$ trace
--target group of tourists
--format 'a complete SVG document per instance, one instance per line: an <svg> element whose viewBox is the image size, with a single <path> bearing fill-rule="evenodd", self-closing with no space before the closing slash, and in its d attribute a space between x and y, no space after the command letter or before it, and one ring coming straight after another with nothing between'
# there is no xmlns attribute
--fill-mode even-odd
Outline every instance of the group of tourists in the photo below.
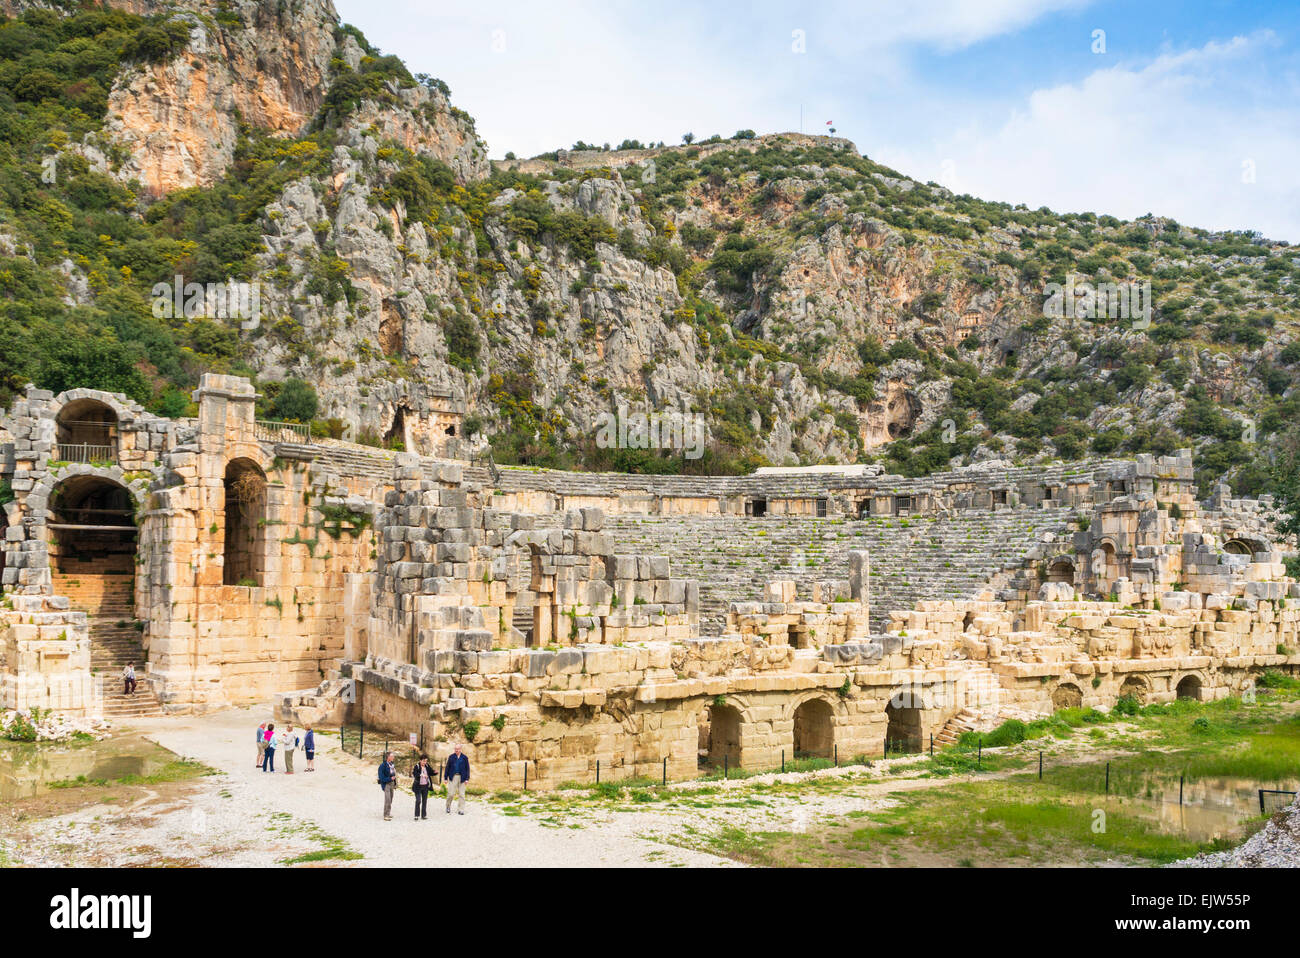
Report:
<svg viewBox="0 0 1300 958"><path fill-rule="evenodd" d="M451 814L453 801L458 800L458 815L465 815L465 789L470 776L469 759L463 752L462 746L457 744L448 759L443 772L443 781L446 787L446 813ZM436 768L430 765L427 754L421 753L411 772L415 801L414 820L427 820L428 796L435 783ZM396 768L393 752L388 751L378 769L378 782L383 792L383 816L385 821L392 820L392 803L399 775Z"/></svg>
<svg viewBox="0 0 1300 958"><path fill-rule="evenodd" d="M294 775L294 755L300 747L305 753L307 772L313 771L316 746L312 725L305 725L302 736L290 722L277 733L275 723L264 722L256 729L257 759L256 766L264 772L275 772L275 757L277 752L281 755L285 774ZM453 802L457 803L457 814L465 815L466 789L470 776L470 762L458 743L448 758L442 773L442 782L446 788L446 813L451 814ZM437 767L430 764L428 754L421 753L410 771L415 799L414 820L427 820L428 798L437 783ZM383 793L383 816L385 821L392 820L392 803L399 777L392 751L387 751L379 767L377 779Z"/></svg>
<svg viewBox="0 0 1300 958"><path fill-rule="evenodd" d="M277 750L282 754L285 774L294 775L294 754L301 747L305 753L307 772L314 771L315 743L314 733L311 725L305 726L304 733L301 737L291 724L287 724L277 735L274 723L263 723L256 729L258 754L256 765L264 771L275 772L274 760Z"/></svg>

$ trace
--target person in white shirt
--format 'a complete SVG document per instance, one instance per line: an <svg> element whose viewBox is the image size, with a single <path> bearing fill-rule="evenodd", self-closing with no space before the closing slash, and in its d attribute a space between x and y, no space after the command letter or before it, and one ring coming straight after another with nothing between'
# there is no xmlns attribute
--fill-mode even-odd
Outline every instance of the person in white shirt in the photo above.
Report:
<svg viewBox="0 0 1300 958"><path fill-rule="evenodd" d="M290 775L294 774L293 765L294 750L298 747L299 739L291 724L287 724L285 728L281 733L279 743L285 766L285 773Z"/></svg>
<svg viewBox="0 0 1300 958"><path fill-rule="evenodd" d="M133 696L137 681L134 668L132 664L128 663L125 667L122 674L124 682L124 694Z"/></svg>

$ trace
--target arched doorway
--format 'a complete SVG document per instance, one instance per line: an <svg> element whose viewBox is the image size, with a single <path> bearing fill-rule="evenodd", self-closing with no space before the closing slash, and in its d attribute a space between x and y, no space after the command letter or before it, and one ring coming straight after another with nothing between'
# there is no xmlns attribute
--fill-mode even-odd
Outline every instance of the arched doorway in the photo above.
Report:
<svg viewBox="0 0 1300 958"><path fill-rule="evenodd" d="M1117 583L1120 576L1119 560L1114 545L1108 542L1103 542L1099 548L1100 556L1100 566L1097 571L1099 591L1104 594L1109 594Z"/></svg>
<svg viewBox="0 0 1300 958"><path fill-rule="evenodd" d="M1131 676L1124 680L1121 686L1119 696L1121 698L1131 698L1139 704L1144 704L1147 697L1147 688L1145 683L1141 679Z"/></svg>
<svg viewBox="0 0 1300 958"><path fill-rule="evenodd" d="M224 478L224 503L225 531L223 573L223 584L235 586L261 586L265 565L266 478L260 467L249 459L235 459L227 465Z"/></svg>
<svg viewBox="0 0 1300 958"><path fill-rule="evenodd" d="M725 763L730 767L738 767L740 763L740 736L741 716L739 710L731 706L715 703L704 710L700 715L698 745L701 759L704 764L721 767Z"/></svg>
<svg viewBox="0 0 1300 958"><path fill-rule="evenodd" d="M105 403L91 399L80 399L65 404L56 416L56 457L59 461L85 463L111 463L116 461L118 421L115 411Z"/></svg>
<svg viewBox="0 0 1300 958"><path fill-rule="evenodd" d="M1075 581L1075 564L1070 558L1061 557L1053 560L1049 565L1047 571L1046 582L1072 583Z"/></svg>
<svg viewBox="0 0 1300 958"><path fill-rule="evenodd" d="M811 699L796 707L793 718L793 752L795 758L829 758L833 756L834 741L833 710L828 703L820 699Z"/></svg>
<svg viewBox="0 0 1300 958"><path fill-rule="evenodd" d="M1228 554L1233 555L1252 556L1268 549L1267 544L1258 540L1237 537L1226 541L1223 546L1223 551Z"/></svg>
<svg viewBox="0 0 1300 958"><path fill-rule="evenodd" d="M94 475L75 475L56 485L50 499L49 542L49 561L54 575L104 575L133 576L137 537L134 502L128 488L111 479Z"/></svg>
<svg viewBox="0 0 1300 958"><path fill-rule="evenodd" d="M1083 695L1081 690L1077 685L1070 683L1063 683L1056 688L1052 694L1053 709L1076 708L1081 707Z"/></svg>
<svg viewBox="0 0 1300 958"><path fill-rule="evenodd" d="M1179 681L1176 687L1176 698L1180 700L1193 700L1197 701L1201 700L1202 683L1199 677L1195 675L1187 675Z"/></svg>
<svg viewBox="0 0 1300 958"><path fill-rule="evenodd" d="M905 689L895 693L886 706L887 727L886 732L886 748L889 753L919 753L923 748L922 733L922 703L917 695L910 690Z"/></svg>

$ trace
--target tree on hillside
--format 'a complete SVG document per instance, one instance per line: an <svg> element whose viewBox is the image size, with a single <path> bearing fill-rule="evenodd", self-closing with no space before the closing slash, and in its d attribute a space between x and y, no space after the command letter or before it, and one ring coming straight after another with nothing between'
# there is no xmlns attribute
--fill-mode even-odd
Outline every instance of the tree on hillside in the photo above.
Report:
<svg viewBox="0 0 1300 958"><path fill-rule="evenodd" d="M1277 527L1279 532L1300 546L1300 425L1293 425L1279 437L1276 455L1271 465L1270 486L1282 518ZM1293 576L1300 572L1300 557L1289 562L1289 571Z"/></svg>

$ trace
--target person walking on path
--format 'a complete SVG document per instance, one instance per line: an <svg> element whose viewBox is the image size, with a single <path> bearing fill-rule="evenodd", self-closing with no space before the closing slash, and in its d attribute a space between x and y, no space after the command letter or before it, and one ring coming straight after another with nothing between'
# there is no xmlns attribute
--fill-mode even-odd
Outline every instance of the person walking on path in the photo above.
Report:
<svg viewBox="0 0 1300 958"><path fill-rule="evenodd" d="M311 725L307 725L303 745L307 764L306 771L314 771L314 764L315 746L314 733Z"/></svg>
<svg viewBox="0 0 1300 958"><path fill-rule="evenodd" d="M299 743L299 739L290 722L281 734L280 741L280 746L285 767L285 773L289 775L294 774L293 763L294 752Z"/></svg>
<svg viewBox="0 0 1300 958"><path fill-rule="evenodd" d="M465 807L465 788L470 776L469 759L463 754L461 745L457 744L448 759L444 775L447 786L446 809L447 814L451 813L453 797L459 797L458 814L463 816Z"/></svg>
<svg viewBox="0 0 1300 958"><path fill-rule="evenodd" d="M257 757L255 765L260 768L263 766L265 760L266 740L266 727L267 723L263 722L258 726L256 734L257 748Z"/></svg>
<svg viewBox="0 0 1300 958"><path fill-rule="evenodd" d="M378 770L378 782L383 791L384 797L383 816L385 821L391 820L391 808L396 785L397 775L393 760L394 752L388 751Z"/></svg>
<svg viewBox="0 0 1300 958"><path fill-rule="evenodd" d="M273 723L268 723L265 732L265 755L262 767L263 772L269 771L274 773L274 756L276 745L274 729L275 727Z"/></svg>
<svg viewBox="0 0 1300 958"><path fill-rule="evenodd" d="M415 820L427 820L427 805L429 793L433 783L434 769L429 765L427 755L422 753L417 763L412 769L413 779L413 789L415 796Z"/></svg>
<svg viewBox="0 0 1300 958"><path fill-rule="evenodd" d="M129 663L125 667L122 674L124 682L124 695L133 695L137 684L136 674L133 665Z"/></svg>

